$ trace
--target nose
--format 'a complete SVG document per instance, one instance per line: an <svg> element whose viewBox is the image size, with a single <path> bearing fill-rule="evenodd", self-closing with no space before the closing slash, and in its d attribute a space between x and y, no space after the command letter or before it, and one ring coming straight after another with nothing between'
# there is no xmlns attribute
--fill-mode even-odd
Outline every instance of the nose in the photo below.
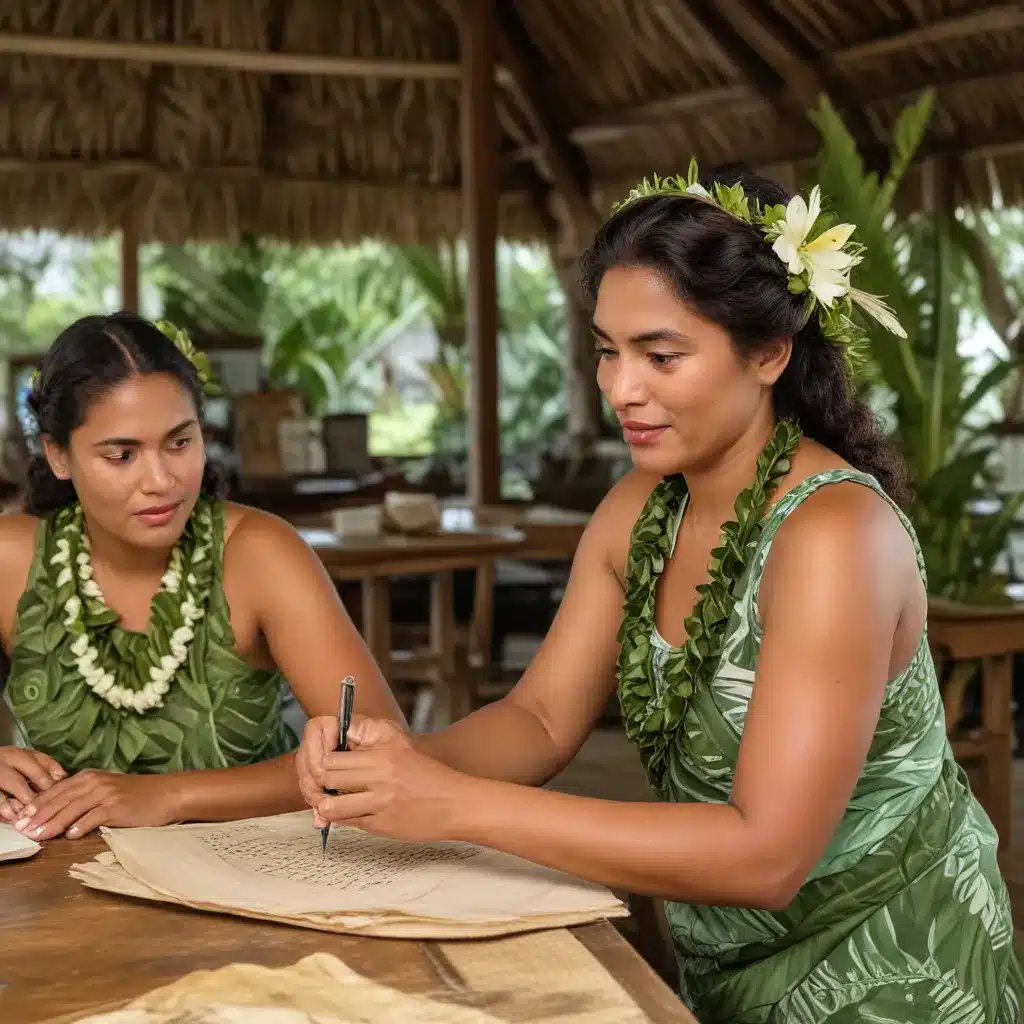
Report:
<svg viewBox="0 0 1024 1024"><path fill-rule="evenodd" d="M599 386L613 410L619 411L645 403L648 398L646 380L643 364L639 361L620 354L615 358L602 363L599 372Z"/></svg>
<svg viewBox="0 0 1024 1024"><path fill-rule="evenodd" d="M166 493L170 490L174 482L174 478L166 462L166 457L161 451L141 453L140 462L142 471L140 488L144 493L157 495Z"/></svg>

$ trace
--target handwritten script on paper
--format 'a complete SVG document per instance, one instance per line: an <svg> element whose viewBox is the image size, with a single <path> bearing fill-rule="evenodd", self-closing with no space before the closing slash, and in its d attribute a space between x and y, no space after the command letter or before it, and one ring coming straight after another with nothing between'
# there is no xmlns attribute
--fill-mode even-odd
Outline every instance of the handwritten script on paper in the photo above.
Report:
<svg viewBox="0 0 1024 1024"><path fill-rule="evenodd" d="M480 849L459 844L412 844L384 843L377 836L347 832L343 846L329 838L326 857L322 855L319 833L313 832L307 841L298 842L291 838L274 836L255 824L237 824L206 830L201 836L201 845L232 867L274 877L343 889L389 886L410 873L429 865L448 866L480 856Z"/></svg>
<svg viewBox="0 0 1024 1024"><path fill-rule="evenodd" d="M377 925L390 928L421 929L433 934L463 933L470 926L487 934L526 926L540 917L571 918L573 923L626 912L622 903L609 890L519 858L464 842L404 842L342 826L332 827L326 858L321 854L320 835L307 811L243 821L146 828L104 829L104 837L123 872L152 891L201 908L215 908L323 927L329 915L345 915L345 927L362 929ZM119 882L114 891L126 890Z"/></svg>

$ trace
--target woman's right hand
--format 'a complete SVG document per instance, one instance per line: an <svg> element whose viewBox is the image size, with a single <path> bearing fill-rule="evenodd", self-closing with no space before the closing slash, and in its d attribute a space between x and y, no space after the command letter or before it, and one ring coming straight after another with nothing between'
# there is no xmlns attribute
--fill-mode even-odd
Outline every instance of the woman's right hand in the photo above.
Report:
<svg viewBox="0 0 1024 1024"><path fill-rule="evenodd" d="M15 820L21 808L31 803L36 795L48 789L67 774L58 762L48 755L38 751L3 745L0 749L0 820L11 822Z"/></svg>

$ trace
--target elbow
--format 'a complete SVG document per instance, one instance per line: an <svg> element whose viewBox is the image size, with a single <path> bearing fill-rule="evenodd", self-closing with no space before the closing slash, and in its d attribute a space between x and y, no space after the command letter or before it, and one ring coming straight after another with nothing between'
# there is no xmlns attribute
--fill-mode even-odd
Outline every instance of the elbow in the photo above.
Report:
<svg viewBox="0 0 1024 1024"><path fill-rule="evenodd" d="M807 879L807 871L801 866L778 864L757 873L757 880L749 895L749 908L774 912L780 912L786 910L794 900Z"/></svg>
<svg viewBox="0 0 1024 1024"><path fill-rule="evenodd" d="M795 884L782 883L778 884L761 886L754 894L754 898L750 905L750 909L762 910L772 912L780 912L786 910L792 902L801 887L799 883Z"/></svg>

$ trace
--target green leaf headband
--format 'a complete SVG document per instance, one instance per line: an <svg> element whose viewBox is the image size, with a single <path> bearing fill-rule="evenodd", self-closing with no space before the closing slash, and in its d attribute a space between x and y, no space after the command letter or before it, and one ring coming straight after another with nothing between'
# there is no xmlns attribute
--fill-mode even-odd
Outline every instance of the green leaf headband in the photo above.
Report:
<svg viewBox="0 0 1024 1024"><path fill-rule="evenodd" d="M903 338L908 337L892 311L880 297L851 287L850 270L863 260L864 246L849 240L856 227L851 224L821 225L821 187L814 186L807 201L797 194L784 206L780 204L762 206L758 198L746 196L741 184L725 185L715 181L709 190L699 183L697 162L692 158L686 176L653 177L653 183L645 179L614 207L616 211L639 199L662 195L677 195L712 204L743 221L759 228L777 256L787 267L790 293L807 295L808 317L817 308L822 334L842 347L852 373L856 371L863 356L864 331L850 318L854 304L891 333Z"/></svg>
<svg viewBox="0 0 1024 1024"><path fill-rule="evenodd" d="M211 397L219 395L223 392L214 379L208 356L196 348L185 330L166 320L158 320L155 325L193 365L202 386L204 394Z"/></svg>

